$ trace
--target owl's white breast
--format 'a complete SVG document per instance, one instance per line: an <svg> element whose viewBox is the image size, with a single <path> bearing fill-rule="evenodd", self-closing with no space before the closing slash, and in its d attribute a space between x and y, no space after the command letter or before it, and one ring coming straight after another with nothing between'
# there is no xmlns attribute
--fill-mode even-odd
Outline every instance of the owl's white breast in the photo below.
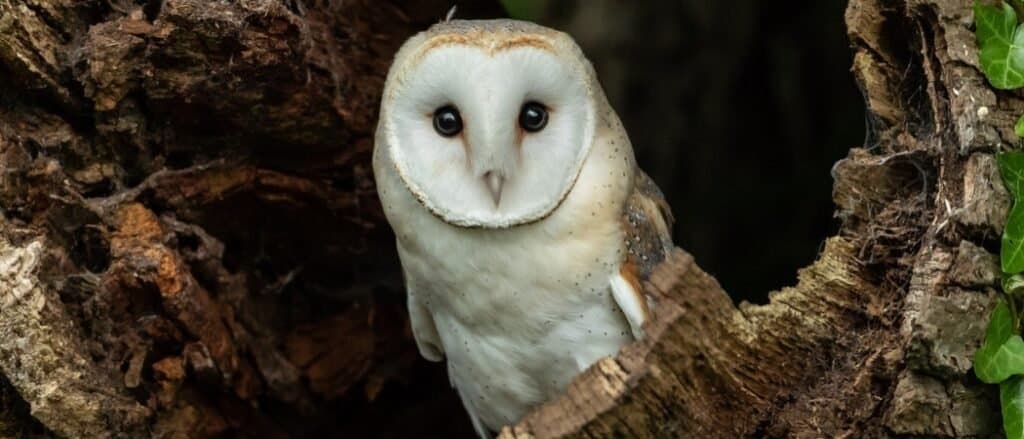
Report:
<svg viewBox="0 0 1024 439"><path fill-rule="evenodd" d="M379 142L373 158L378 187L387 217L394 228L410 295L424 305L432 317L449 365L449 374L469 410L492 429L514 421L528 409L560 392L578 372L632 340L626 321L611 296L608 279L619 271L625 254L621 224L623 204L631 189L636 165L628 142L613 116L615 131L603 126L572 190L557 209L540 221L506 229L462 228L445 223L421 205L401 182L387 156L387 147Z"/></svg>

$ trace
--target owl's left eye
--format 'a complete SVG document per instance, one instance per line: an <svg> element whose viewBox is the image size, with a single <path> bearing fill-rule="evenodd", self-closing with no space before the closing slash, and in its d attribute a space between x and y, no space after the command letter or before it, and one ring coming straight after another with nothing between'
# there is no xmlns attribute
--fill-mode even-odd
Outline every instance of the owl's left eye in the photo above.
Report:
<svg viewBox="0 0 1024 439"><path fill-rule="evenodd" d="M528 132L537 132L541 130L545 127L548 120L548 114L547 110L542 104L535 102L529 102L523 105L519 118L519 123L522 128Z"/></svg>

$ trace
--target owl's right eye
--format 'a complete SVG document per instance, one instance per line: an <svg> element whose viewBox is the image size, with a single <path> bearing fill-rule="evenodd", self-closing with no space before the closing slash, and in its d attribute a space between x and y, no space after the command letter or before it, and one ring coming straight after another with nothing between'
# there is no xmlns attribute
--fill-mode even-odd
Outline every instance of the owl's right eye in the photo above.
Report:
<svg viewBox="0 0 1024 439"><path fill-rule="evenodd" d="M438 108L434 113L433 120L433 125L436 131L441 135L445 137L451 137L459 134L462 130L463 126L461 117L457 109L454 106L449 105Z"/></svg>

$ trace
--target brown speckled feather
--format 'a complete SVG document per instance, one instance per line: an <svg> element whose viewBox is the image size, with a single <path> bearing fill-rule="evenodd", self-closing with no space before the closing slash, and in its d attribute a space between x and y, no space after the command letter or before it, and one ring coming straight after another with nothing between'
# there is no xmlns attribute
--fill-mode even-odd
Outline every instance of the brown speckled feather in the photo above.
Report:
<svg viewBox="0 0 1024 439"><path fill-rule="evenodd" d="M649 176L637 168L633 192L625 204L622 221L626 238L627 256L622 270L624 275L630 274L635 279L646 279L657 265L670 253L674 246L671 234L671 229L674 219L661 191Z"/></svg>

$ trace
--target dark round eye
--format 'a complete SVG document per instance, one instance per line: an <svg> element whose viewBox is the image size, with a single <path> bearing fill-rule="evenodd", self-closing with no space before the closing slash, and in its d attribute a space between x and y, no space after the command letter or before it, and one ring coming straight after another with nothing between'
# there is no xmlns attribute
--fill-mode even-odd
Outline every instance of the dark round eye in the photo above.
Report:
<svg viewBox="0 0 1024 439"><path fill-rule="evenodd" d="M441 135L445 137L451 137L457 135L462 131L463 125L461 117L457 109L454 106L448 105L437 109L434 114L433 119L433 124L436 131Z"/></svg>
<svg viewBox="0 0 1024 439"><path fill-rule="evenodd" d="M541 130L546 126L548 119L548 114L547 110L542 104L535 102L529 102L523 105L519 118L519 123L522 128L528 132L537 132Z"/></svg>

